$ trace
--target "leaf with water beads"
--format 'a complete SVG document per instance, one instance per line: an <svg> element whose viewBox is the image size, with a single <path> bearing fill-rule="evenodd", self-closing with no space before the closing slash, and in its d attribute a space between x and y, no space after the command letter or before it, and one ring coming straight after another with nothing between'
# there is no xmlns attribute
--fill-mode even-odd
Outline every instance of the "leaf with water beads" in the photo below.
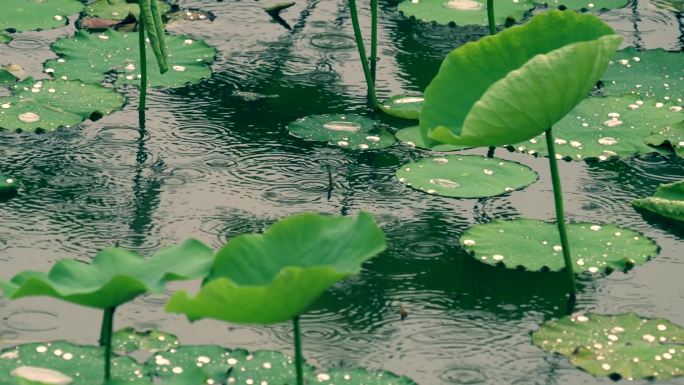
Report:
<svg viewBox="0 0 684 385"><path fill-rule="evenodd" d="M488 223L475 225L467 229L460 238L460 244L476 259L486 264L503 266L507 268L534 271L562 271L565 267L557 224L528 219L516 220L498 220ZM575 273L607 274L615 270L624 271L648 261L658 253L658 245L638 232L612 225L601 225L589 223L570 223L567 227L570 249Z"/></svg>
<svg viewBox="0 0 684 385"><path fill-rule="evenodd" d="M412 126L398 130L395 134L396 138L403 144L412 147L429 150L440 152L456 151L464 149L465 147L446 144L438 144L431 147L427 145L423 139L419 126Z"/></svg>
<svg viewBox="0 0 684 385"><path fill-rule="evenodd" d="M381 103L379 107L384 112L392 116L405 119L418 120L424 99L423 94L418 94L416 95L399 95L393 96Z"/></svg>
<svg viewBox="0 0 684 385"><path fill-rule="evenodd" d="M68 16L79 13L83 8L83 4L77 0L43 0L39 1L31 0L2 0L2 12L0 12L0 30L10 30L20 32L25 31L51 29L63 26L68 23Z"/></svg>
<svg viewBox="0 0 684 385"><path fill-rule="evenodd" d="M557 157L579 161L592 158L604 160L614 156L625 157L656 152L659 150L644 143L653 130L681 121L684 116L681 105L659 102L652 100L641 100L634 96L623 96L625 97L588 98L583 101L554 127L555 143ZM547 147L544 134L513 146L517 151L535 155L548 155Z"/></svg>
<svg viewBox="0 0 684 385"><path fill-rule="evenodd" d="M684 181L674 182L676 183L665 184L661 184L654 195L646 198L636 199L632 201L633 206L650 211L668 218L684 221Z"/></svg>
<svg viewBox="0 0 684 385"><path fill-rule="evenodd" d="M132 328L124 328L113 333L112 338L112 351L123 352L127 354L137 351L153 352L171 349L177 346L179 342L176 336L158 330L138 331Z"/></svg>
<svg viewBox="0 0 684 385"><path fill-rule="evenodd" d="M497 158L469 155L445 155L445 156L426 158L403 165L396 174L399 181L417 190L430 194L458 198L476 198L496 196L520 189L536 181L538 177L536 173L528 167L518 163Z"/></svg>
<svg viewBox="0 0 684 385"><path fill-rule="evenodd" d="M629 0L535 0L538 4L543 4L549 7L564 7L572 10L588 12L598 12L621 8L626 6L629 4Z"/></svg>
<svg viewBox="0 0 684 385"><path fill-rule="evenodd" d="M544 323L532 336L533 343L547 352L560 354L569 358L572 364L596 376L608 376L615 380L622 378L629 380L656 379L661 380L684 375L684 329L664 319L650 319L641 317L633 313L627 313L615 315L590 314L575 314Z"/></svg>
<svg viewBox="0 0 684 385"><path fill-rule="evenodd" d="M380 126L378 122L363 116L350 114L324 114L322 115L313 115L298 119L288 125L289 132L294 136L307 140L325 142L344 149L361 150L374 150L388 147L396 143L396 138L384 128Z"/></svg>
<svg viewBox="0 0 684 385"><path fill-rule="evenodd" d="M459 26L476 25L484 26L487 25L487 17L486 0L405 0L399 4L398 9L401 13L408 17L413 17L419 20L429 22L433 21L440 24L454 24ZM529 0L505 0L496 2L495 16L497 25L503 25L508 17L515 20L519 20L528 12L534 8L534 3Z"/></svg>
<svg viewBox="0 0 684 385"><path fill-rule="evenodd" d="M666 146L672 149L677 156L684 157L684 120L674 124L669 125L655 130L644 140L647 144L658 147Z"/></svg>
<svg viewBox="0 0 684 385"><path fill-rule="evenodd" d="M85 11L86 15L97 17L104 19L117 20L124 20L129 14L133 14L138 20L140 12L140 7L138 2L130 2L126 0L97 0L85 6ZM165 2L161 1L159 2L160 12L163 14L167 13L172 8Z"/></svg>

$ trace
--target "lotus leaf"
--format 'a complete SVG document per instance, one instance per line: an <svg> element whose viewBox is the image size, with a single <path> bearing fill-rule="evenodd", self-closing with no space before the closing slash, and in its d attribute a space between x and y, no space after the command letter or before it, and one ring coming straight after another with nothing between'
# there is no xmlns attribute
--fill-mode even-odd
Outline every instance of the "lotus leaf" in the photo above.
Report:
<svg viewBox="0 0 684 385"><path fill-rule="evenodd" d="M455 24L460 26L473 25L487 25L487 19L486 0L405 0L399 4L398 10L406 16L410 17L414 17L419 20L429 22L433 21L442 24ZM534 8L534 3L529 0L504 0L496 2L495 22L502 26L508 17L517 20L521 19L525 14Z"/></svg>
<svg viewBox="0 0 684 385"><path fill-rule="evenodd" d="M0 87L2 87L12 85L17 82L18 78L11 72L6 69L2 68L0 68Z"/></svg>
<svg viewBox="0 0 684 385"><path fill-rule="evenodd" d="M156 330L145 331L143 332L137 331L132 328L124 328L113 333L112 338L112 349L118 352L131 353L137 351L142 351L153 352L166 350L177 347L178 341L177 336Z"/></svg>
<svg viewBox="0 0 684 385"><path fill-rule="evenodd" d="M191 320L209 318L240 323L275 323L289 320L303 313L317 297L337 281L359 273L362 263L385 249L384 235L370 214L362 213L355 217L337 217L308 213L296 215L282 220L273 225L263 234L246 234L231 239L217 255L206 283L194 299L182 291L175 294L167 304L167 311L184 313Z"/></svg>
<svg viewBox="0 0 684 385"><path fill-rule="evenodd" d="M412 126L398 130L395 135L400 142L410 147L414 147L428 150L445 152L450 151L456 151L464 149L464 147L445 144L440 144L430 147L423 139L419 126Z"/></svg>
<svg viewBox="0 0 684 385"><path fill-rule="evenodd" d="M95 119L119 109L123 106L125 98L113 90L98 85L86 84L76 81L53 80L37 81L30 78L21 83L15 83L11 88L12 96L0 97L0 128L25 131L45 130L50 131L62 127L68 127L76 125L89 118Z"/></svg>
<svg viewBox="0 0 684 385"><path fill-rule="evenodd" d="M603 11L621 8L626 6L629 4L629 0L535 0L538 4L543 4L550 7L560 7L562 6L569 9L580 11L589 11L594 12Z"/></svg>
<svg viewBox="0 0 684 385"><path fill-rule="evenodd" d="M525 25L513 27L502 32L464 45L451 52L443 62L438 73L426 90L424 103L420 118L420 124L424 137L443 143L476 146L490 146L511 144L530 139L547 130L574 108L587 95L604 71L609 60L622 40L613 30L593 15L553 10L538 15Z"/></svg>
<svg viewBox="0 0 684 385"><path fill-rule="evenodd" d="M484 263L492 265L501 265L507 268L534 271L561 271L565 267L558 231L555 224L529 219L497 220L489 223L475 225L466 230L460 238L460 244L477 259ZM658 247L653 241L634 231L611 225L600 225L588 223L572 223L567 225L568 236L575 272L602 273L609 273L614 270L625 271L636 265L644 264L658 253Z"/></svg>
<svg viewBox="0 0 684 385"><path fill-rule="evenodd" d="M399 95L391 97L380 104L382 111L392 116L405 119L418 120L420 111L424 100L422 93L417 95Z"/></svg>
<svg viewBox="0 0 684 385"><path fill-rule="evenodd" d="M140 13L140 8L138 2L130 2L126 0L97 0L85 6L85 11L86 15L97 17L104 19L119 20L125 19L129 14L133 14L138 20ZM160 1L159 4L160 12L164 14L170 11L171 7L166 2Z"/></svg>
<svg viewBox="0 0 684 385"><path fill-rule="evenodd" d="M604 315L590 314L576 314L543 324L532 336L533 343L547 352L558 353L569 358L572 364L596 376L609 376L614 379L624 378L628 380L655 379L666 379L682 375L684 366L684 331L681 327L663 319L650 319L641 317L633 313L613 315Z"/></svg>
<svg viewBox="0 0 684 385"><path fill-rule="evenodd" d="M681 121L684 117L681 106L649 100L641 100L634 96L623 96L625 97L588 98L583 101L554 127L556 156L574 160L582 160L590 158L597 158L604 160L612 156L624 157L655 152L656 149L647 145L645 140L655 129ZM514 146L516 150L537 155L548 155L547 147L544 134Z"/></svg>
<svg viewBox="0 0 684 385"><path fill-rule="evenodd" d="M8 34L2 33L0 33L0 43L7 43L13 40L12 36Z"/></svg>
<svg viewBox="0 0 684 385"><path fill-rule="evenodd" d="M16 192L18 188L18 184L15 178L9 177L4 176L0 175L0 196L10 194L16 193Z"/></svg>
<svg viewBox="0 0 684 385"><path fill-rule="evenodd" d="M313 115L296 120L288 125L289 132L294 136L307 140L327 142L332 145L347 149L372 150L392 146L396 141L395 137L378 125L376 121L362 116L349 114L325 114L323 115Z"/></svg>
<svg viewBox="0 0 684 385"><path fill-rule="evenodd" d="M635 207L644 209L674 220L684 221L684 181L674 182L676 183L665 184L661 184L655 194L651 197L633 200L632 203Z"/></svg>
<svg viewBox="0 0 684 385"><path fill-rule="evenodd" d="M39 1L31 0L2 0L2 11L0 14L0 30L10 30L19 32L24 31L50 29L60 27L66 25L68 21L68 16L79 13L83 8L83 4L77 0L43 0Z"/></svg>
<svg viewBox="0 0 684 385"><path fill-rule="evenodd" d="M103 309L113 308L133 299L137 296L149 292L162 292L167 281L205 277L211 264L213 253L208 247L196 240L189 240L180 245L160 251L147 261L132 252L117 248L106 249L97 254L90 265L75 260L67 259L58 261L48 274L29 271L18 274L10 282L0 281L6 298L13 299L29 296L50 296L81 305Z"/></svg>
<svg viewBox="0 0 684 385"><path fill-rule="evenodd" d="M650 145L659 146L669 145L674 151L677 156L684 157L684 120L674 124L668 125L662 128L655 130L650 136L646 138L645 142Z"/></svg>
<svg viewBox="0 0 684 385"><path fill-rule="evenodd" d="M102 33L91 33L81 30L72 37L59 39L52 45L53 51L61 58L45 62L46 72L52 72L54 76L80 80L89 83L101 83L112 70L116 75L115 85L140 85L138 33L128 33L109 30ZM147 49L148 84L153 87L180 87L211 76L211 69L209 65L214 59L217 51L202 41L182 35L167 35L165 39L170 53L169 62L170 70L163 75L159 73L159 68L153 53Z"/></svg>

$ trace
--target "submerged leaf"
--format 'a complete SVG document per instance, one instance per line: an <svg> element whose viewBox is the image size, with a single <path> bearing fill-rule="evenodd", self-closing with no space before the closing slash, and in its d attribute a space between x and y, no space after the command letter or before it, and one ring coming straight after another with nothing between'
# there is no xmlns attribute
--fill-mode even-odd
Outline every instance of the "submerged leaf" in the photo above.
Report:
<svg viewBox="0 0 684 385"><path fill-rule="evenodd" d="M464 149L465 147L446 144L438 144L431 147L427 144L425 142L422 136L421 131L419 126L412 126L398 130L395 134L396 138L403 144L412 147L429 150L440 152L456 151Z"/></svg>
<svg viewBox="0 0 684 385"><path fill-rule="evenodd" d="M68 21L68 16L76 14L83 9L83 4L77 0L2 0L2 12L0 12L0 30L10 30L20 32L25 31L49 29L60 27L66 25Z"/></svg>
<svg viewBox="0 0 684 385"><path fill-rule="evenodd" d="M636 199L632 201L633 206L650 211L668 218L684 221L684 181L667 184L661 184L655 194L651 197Z"/></svg>
<svg viewBox="0 0 684 385"><path fill-rule="evenodd" d="M453 23L460 26L473 25L487 25L487 19L486 0L405 0L398 5L398 10L406 16L415 18L422 21L433 21L442 24L448 24ZM521 19L526 13L534 8L534 3L529 0L502 0L495 2L495 19L497 24L502 25L509 18L516 20Z"/></svg>
<svg viewBox="0 0 684 385"><path fill-rule="evenodd" d="M418 120L421 108L424 101L424 96L420 93L415 95L399 95L393 96L381 103L380 106L381 110L389 115L405 119Z"/></svg>
<svg viewBox="0 0 684 385"><path fill-rule="evenodd" d="M361 116L350 114L325 114L323 115L313 115L296 120L288 125L289 132L294 136L307 140L328 142L341 148L360 150L373 150L388 147L394 144L397 140L387 130L379 126L377 121Z"/></svg>

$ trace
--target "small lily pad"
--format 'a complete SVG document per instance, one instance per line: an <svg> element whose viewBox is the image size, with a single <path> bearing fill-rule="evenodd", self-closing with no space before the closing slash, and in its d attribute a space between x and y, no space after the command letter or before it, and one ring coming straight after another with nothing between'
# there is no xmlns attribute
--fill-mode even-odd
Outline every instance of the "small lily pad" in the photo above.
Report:
<svg viewBox="0 0 684 385"><path fill-rule="evenodd" d="M140 9L138 2L130 2L126 0L97 0L85 6L85 15L97 17L104 19L119 20L124 20L130 13L137 19L139 19ZM171 7L165 1L159 1L159 10L162 15L170 11Z"/></svg>
<svg viewBox="0 0 684 385"><path fill-rule="evenodd" d="M0 43L8 43L12 41L13 39L13 37L11 35L3 33L0 33Z"/></svg>
<svg viewBox="0 0 684 385"><path fill-rule="evenodd" d="M621 8L626 6L629 4L629 0L535 0L538 4L543 4L550 7L564 7L573 10L587 12L595 12L604 11Z"/></svg>
<svg viewBox="0 0 684 385"><path fill-rule="evenodd" d="M396 138L403 144L408 145L406 146L441 152L456 151L464 149L466 147L446 144L438 144L431 147L427 145L424 141L420 130L420 126L412 126L398 130L395 134Z"/></svg>
<svg viewBox="0 0 684 385"><path fill-rule="evenodd" d="M0 196L15 194L18 189L18 184L15 178L9 177L4 176L0 175Z"/></svg>
<svg viewBox="0 0 684 385"><path fill-rule="evenodd" d="M77 0L2 0L2 11L0 14L0 30L7 30L19 32L25 31L51 29L66 25L68 21L68 16L79 13L83 8L83 4Z"/></svg>
<svg viewBox="0 0 684 385"><path fill-rule="evenodd" d="M486 0L405 0L399 4L398 10L406 16L410 17L414 17L419 20L429 22L433 21L442 24L448 24L452 23L460 26L475 25L487 25L487 17ZM495 3L495 17L497 25L503 25L508 17L517 20L522 19L525 14L534 8L534 3L529 0L502 0Z"/></svg>
<svg viewBox="0 0 684 385"><path fill-rule="evenodd" d="M379 123L366 117L350 114L325 114L323 115L313 115L296 120L288 125L289 132L294 136L307 140L326 142L332 145L347 149L370 150L385 148L397 143L395 137L385 129L379 126Z"/></svg>
<svg viewBox="0 0 684 385"><path fill-rule="evenodd" d="M470 155L447 155L445 156L426 158L403 165L396 173L399 181L415 189L431 194L459 198L475 198L497 196L525 187L539 179L537 174L528 167L518 163L501 159Z"/></svg>
<svg viewBox="0 0 684 385"><path fill-rule="evenodd" d="M565 268L557 225L552 223L528 219L507 220L498 220L488 223L475 225L466 230L460 238L461 245L479 261L492 265L501 265L507 268L534 271L560 271ZM612 225L600 225L589 223L572 223L567 225L569 244L575 272L602 273L609 273L614 270L625 271L636 265L644 264L659 252L656 243L637 232Z"/></svg>
<svg viewBox="0 0 684 385"><path fill-rule="evenodd" d="M11 88L12 96L0 97L0 128L4 129L34 131L39 130L51 131L61 127L68 127L76 125L89 118L96 119L119 109L123 106L125 98L114 90L97 85L87 84L77 81L51 80L37 81L30 78L20 83L15 83Z"/></svg>
<svg viewBox="0 0 684 385"><path fill-rule="evenodd" d="M80 80L87 83L102 83L110 72L114 72L116 77L115 84L120 86L124 84L138 86L140 82L138 34L109 30L102 33L91 33L81 30L72 37L58 39L51 48L61 58L44 63L45 71L51 73L56 77L65 77L70 80ZM170 53L169 60L169 71L160 75L156 60L152 50L147 50L148 80L150 87L178 87L197 82L212 75L210 65L213 61L217 51L202 41L183 35L167 35L165 39Z"/></svg>
<svg viewBox="0 0 684 385"><path fill-rule="evenodd" d="M677 156L684 157L684 120L675 124L669 125L653 131L651 135L644 140L647 144L660 147L665 146L669 146Z"/></svg>
<svg viewBox="0 0 684 385"><path fill-rule="evenodd" d="M656 149L647 145L645 140L655 129L681 121L684 117L681 106L675 104L639 99L635 96L601 98L591 97L584 100L554 127L556 153L559 158L578 160L593 158L604 160L613 156L625 157L656 152ZM544 134L513 146L517 151L537 155L548 155L547 147Z"/></svg>
<svg viewBox="0 0 684 385"><path fill-rule="evenodd" d="M675 220L684 221L684 181L667 184L661 184L655 194L649 198L636 199L632 201L633 206L644 209Z"/></svg>
<svg viewBox="0 0 684 385"><path fill-rule="evenodd" d="M424 97L421 93L416 95L399 95L391 97L380 104L380 109L389 115L405 119L418 120L421 108L424 101Z"/></svg>
<svg viewBox="0 0 684 385"><path fill-rule="evenodd" d="M171 334L156 330L144 331L137 331L132 328L124 328L113 333L112 338L112 349L117 352L130 353L137 351L156 352L175 348L179 343L177 337Z"/></svg>
<svg viewBox="0 0 684 385"><path fill-rule="evenodd" d="M574 314L555 321L546 322L538 330L533 333L532 340L535 345L547 352L560 354L569 358L572 364L596 376L608 376L615 380L622 378L629 380L655 379L661 380L684 375L684 359L684 329L664 319L648 319L632 313L613 315L590 314Z"/></svg>

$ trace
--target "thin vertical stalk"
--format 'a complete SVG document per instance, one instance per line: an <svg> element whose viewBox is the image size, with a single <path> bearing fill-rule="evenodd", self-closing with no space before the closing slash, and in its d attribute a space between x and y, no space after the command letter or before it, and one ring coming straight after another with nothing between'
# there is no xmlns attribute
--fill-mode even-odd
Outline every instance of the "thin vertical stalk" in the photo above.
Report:
<svg viewBox="0 0 684 385"><path fill-rule="evenodd" d="M145 111L146 105L147 83L147 74L146 51L145 26L142 16L140 17L138 22L139 42L140 69L141 73L140 96L138 111Z"/></svg>
<svg viewBox="0 0 684 385"><path fill-rule="evenodd" d="M548 151L554 198L557 224L560 237L564 261L569 282L569 290L570 300L574 302L576 295L576 285L573 264L571 257L569 243L565 223L563 201L562 190L558 168L554 143L554 139L551 127L545 132Z"/></svg>
<svg viewBox="0 0 684 385"><path fill-rule="evenodd" d="M297 379L297 385L304 385L303 372L303 359L301 341L301 334L299 320L299 315L293 318L294 333L295 351L295 364Z"/></svg>
<svg viewBox="0 0 684 385"><path fill-rule="evenodd" d="M371 43L370 62L370 66L371 78L375 86L376 80L377 65L378 57L377 53L378 37L378 0L371 0Z"/></svg>
<svg viewBox="0 0 684 385"><path fill-rule="evenodd" d="M489 31L491 35L497 34L496 33L496 24L494 10L494 1L492 0L487 0L487 12Z"/></svg>
<svg viewBox="0 0 684 385"><path fill-rule="evenodd" d="M378 104L374 83L371 76L371 72L369 66L369 61L365 49L361 32L355 0L349 0L349 5L355 38L361 62L364 75L368 89L368 99L373 108L377 108Z"/></svg>
<svg viewBox="0 0 684 385"><path fill-rule="evenodd" d="M107 381L111 379L111 364L112 342L112 336L114 316L117 307L111 307L104 310L103 318L99 343L104 349L104 380Z"/></svg>

